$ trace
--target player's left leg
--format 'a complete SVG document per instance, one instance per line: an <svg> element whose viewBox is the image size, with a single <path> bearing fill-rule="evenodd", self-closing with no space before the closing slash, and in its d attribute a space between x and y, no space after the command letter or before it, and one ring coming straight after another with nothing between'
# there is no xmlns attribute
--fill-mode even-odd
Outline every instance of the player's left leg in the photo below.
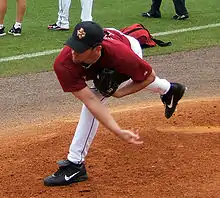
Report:
<svg viewBox="0 0 220 198"><path fill-rule="evenodd" d="M23 19L26 9L26 0L17 0L17 4L16 17L16 21L12 28L8 31L8 33L13 35L15 36L19 36L21 35L22 27L22 23Z"/></svg>
<svg viewBox="0 0 220 198"><path fill-rule="evenodd" d="M0 0L0 36L2 36L6 35L4 24L4 19L7 9L7 0Z"/></svg>
<svg viewBox="0 0 220 198"><path fill-rule="evenodd" d="M146 89L156 93L159 93L161 97L161 99L165 107L165 116L166 118L170 118L172 116L176 109L177 104L184 94L186 88L185 87L185 86L179 83L171 83L165 79L162 79L157 76L156 75L154 81L149 84L146 88ZM128 36L126 36L129 40L130 41L132 50L141 58L142 58L142 50L140 45L138 41L132 37ZM121 86L123 86L127 83L125 83Z"/></svg>

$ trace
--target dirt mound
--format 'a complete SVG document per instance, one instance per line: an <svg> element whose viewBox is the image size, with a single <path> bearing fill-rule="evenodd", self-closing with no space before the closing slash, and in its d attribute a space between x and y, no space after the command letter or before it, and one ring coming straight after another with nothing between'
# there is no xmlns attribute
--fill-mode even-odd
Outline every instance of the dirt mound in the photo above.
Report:
<svg viewBox="0 0 220 198"><path fill-rule="evenodd" d="M145 198L168 197L219 197L220 193L220 122L220 100L208 100L206 101L184 101L179 104L177 113L171 119L166 120L163 115L163 109L162 105L148 106L133 109L131 108L113 113L120 125L127 128L139 128L144 144L136 146L127 144L120 140L101 126L88 155L86 165L89 177L88 181L76 184L66 187L56 187L52 188L43 186L42 179L53 172L57 169L56 161L60 159L65 159L72 137L76 124L67 119L56 122L50 122L39 125L31 125L7 130L11 131L10 135L1 134L0 155L1 164L0 169L0 197L26 198L35 197L45 198L52 197L86 197L90 198L101 197L141 197Z"/></svg>

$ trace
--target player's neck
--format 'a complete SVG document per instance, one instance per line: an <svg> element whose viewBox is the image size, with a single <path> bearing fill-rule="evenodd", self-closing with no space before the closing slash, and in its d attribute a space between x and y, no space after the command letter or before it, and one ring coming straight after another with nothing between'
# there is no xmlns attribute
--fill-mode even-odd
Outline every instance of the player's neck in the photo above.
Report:
<svg viewBox="0 0 220 198"><path fill-rule="evenodd" d="M94 57L91 61L87 61L91 63L84 63L82 64L84 68L88 69L89 68L95 63L98 61L101 56L101 52L100 54L97 55L99 56Z"/></svg>
<svg viewBox="0 0 220 198"><path fill-rule="evenodd" d="M101 53L99 53L97 54L88 61L84 63L88 64L92 64L91 65L97 62L101 56Z"/></svg>

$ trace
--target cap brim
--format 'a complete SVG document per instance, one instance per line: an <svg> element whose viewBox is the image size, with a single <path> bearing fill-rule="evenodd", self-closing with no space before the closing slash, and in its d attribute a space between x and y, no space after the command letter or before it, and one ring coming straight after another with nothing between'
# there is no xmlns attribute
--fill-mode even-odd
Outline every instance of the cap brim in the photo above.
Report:
<svg viewBox="0 0 220 198"><path fill-rule="evenodd" d="M70 47L75 51L78 53L82 53L90 48L91 47L87 45L81 41L77 39L73 39L75 38L73 37L69 38L65 43L65 45L66 45Z"/></svg>

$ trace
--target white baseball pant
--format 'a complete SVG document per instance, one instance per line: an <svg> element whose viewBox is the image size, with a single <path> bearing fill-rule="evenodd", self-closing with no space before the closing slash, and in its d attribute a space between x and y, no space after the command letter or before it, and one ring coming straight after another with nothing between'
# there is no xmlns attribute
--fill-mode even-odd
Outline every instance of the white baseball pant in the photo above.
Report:
<svg viewBox="0 0 220 198"><path fill-rule="evenodd" d="M62 28L69 29L69 12L71 4L71 0L59 0L59 4L58 17L56 24ZM92 14L93 0L81 0L81 20L84 21L92 21Z"/></svg>
<svg viewBox="0 0 220 198"><path fill-rule="evenodd" d="M99 124L99 122L90 112L85 105L83 105L80 117L72 142L70 146L69 151L67 158L70 161L76 164L79 164L85 161L85 158L87 154L94 137L95 137ZM149 90L162 94L166 93L169 89L170 88L170 84L167 80L156 77L156 80L147 87ZM131 46L131 48L141 59L142 57L142 50L138 41L134 38L126 35L126 36L130 42ZM95 88L91 88L91 89L100 100L102 104L106 104L106 103L108 99L101 95L99 91L98 92ZM121 84L119 88L125 86L131 79Z"/></svg>

